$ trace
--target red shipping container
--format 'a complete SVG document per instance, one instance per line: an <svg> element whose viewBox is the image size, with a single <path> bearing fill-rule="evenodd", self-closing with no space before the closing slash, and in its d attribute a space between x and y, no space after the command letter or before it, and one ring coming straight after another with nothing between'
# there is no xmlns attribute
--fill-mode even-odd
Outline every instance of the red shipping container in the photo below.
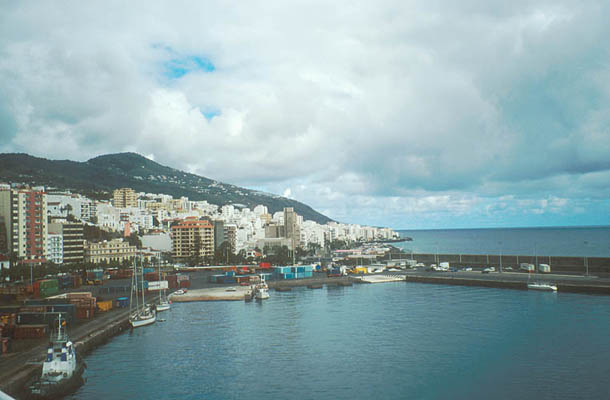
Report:
<svg viewBox="0 0 610 400"><path fill-rule="evenodd" d="M15 339L25 339L40 338L46 336L47 325L17 325L15 328L14 335Z"/></svg>
<svg viewBox="0 0 610 400"><path fill-rule="evenodd" d="M180 288L189 288L190 286L190 281L188 280L183 280L181 281L180 282Z"/></svg>
<svg viewBox="0 0 610 400"><path fill-rule="evenodd" d="M95 307L89 306L77 306L76 309L76 318L79 319L91 319L94 317L95 313Z"/></svg>

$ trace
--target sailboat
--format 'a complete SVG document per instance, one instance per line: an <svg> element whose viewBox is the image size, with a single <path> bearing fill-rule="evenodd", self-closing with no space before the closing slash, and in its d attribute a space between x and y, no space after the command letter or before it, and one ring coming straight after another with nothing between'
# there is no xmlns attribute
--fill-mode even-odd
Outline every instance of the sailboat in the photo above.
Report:
<svg viewBox="0 0 610 400"><path fill-rule="evenodd" d="M159 302L155 307L157 312L165 311L170 309L170 304L171 304L167 297L166 290L165 288L162 288L160 293ZM160 261L159 264L159 282L161 282L161 270Z"/></svg>
<svg viewBox="0 0 610 400"><path fill-rule="evenodd" d="M136 262L134 260L131 291L130 298L130 314L129 319L130 323L133 328L149 325L156 321L156 311L145 303L144 290L143 267L143 263L141 266L141 272L142 274L141 279L142 301L140 305L138 290L138 283Z"/></svg>
<svg viewBox="0 0 610 400"><path fill-rule="evenodd" d="M557 292L557 286L553 284L539 281L538 276L538 270L539 266L537 256L537 252L535 249L535 274L536 280L532 283L529 282L529 277L532 275L528 275L528 282L527 286L529 291L530 290L546 291Z"/></svg>

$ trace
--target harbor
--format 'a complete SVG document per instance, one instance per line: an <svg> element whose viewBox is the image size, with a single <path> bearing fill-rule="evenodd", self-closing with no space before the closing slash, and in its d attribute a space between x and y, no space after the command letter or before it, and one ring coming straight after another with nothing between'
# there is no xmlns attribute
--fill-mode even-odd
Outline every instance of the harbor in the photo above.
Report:
<svg viewBox="0 0 610 400"><path fill-rule="evenodd" d="M327 272L312 272L311 277L296 279L282 279L278 276L267 281L273 302L274 294L298 288L315 289L349 286L356 284L374 284L390 282L400 282L444 285L481 287L505 289L526 290L533 274L518 272L489 272L484 274L482 270L468 271L462 269L451 272L428 271L421 269L403 269L378 273L347 274L342 276L329 276ZM128 279L116 279L107 281L103 286L91 286L92 296L102 296L103 300L98 303L107 308L108 301L115 306L103 312L99 312L92 318L81 320L70 328L70 335L79 354L84 355L129 328L129 309L125 307L124 295L129 285ZM217 301L244 301L252 290L250 285L237 284L238 276L231 276L235 280L228 279L230 283L212 283L214 275L219 276L215 271L194 271L180 274L181 285L171 284L174 288L168 299L174 303ZM0 390L19 398L26 382L39 373L45 353L46 340L42 338L37 340L29 339L30 346L19 351L4 353L0 359ZM606 277L551 273L543 275L544 280L555 283L558 293L576 293L602 295L610 295L610 278ZM154 301L157 295L154 291L147 294L147 301ZM178 278L169 278L171 282L178 282Z"/></svg>

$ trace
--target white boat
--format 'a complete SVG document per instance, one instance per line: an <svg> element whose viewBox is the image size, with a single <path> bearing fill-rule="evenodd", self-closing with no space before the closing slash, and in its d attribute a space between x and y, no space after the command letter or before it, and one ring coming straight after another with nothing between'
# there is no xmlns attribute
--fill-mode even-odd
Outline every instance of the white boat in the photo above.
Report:
<svg viewBox="0 0 610 400"><path fill-rule="evenodd" d="M534 283L528 283L527 287L528 287L529 290L550 291L557 291L557 287L558 286L547 283L543 283L538 282Z"/></svg>
<svg viewBox="0 0 610 400"><path fill-rule="evenodd" d="M527 286L528 290L549 291L556 292L557 290L557 286L549 283L543 282L538 281L538 274L536 269L534 269L535 273L536 281L532 283L528 282ZM537 253L535 247L535 265L538 265ZM528 275L528 279L529 281L529 277ZM549 270L550 272L550 267Z"/></svg>
<svg viewBox="0 0 610 400"><path fill-rule="evenodd" d="M142 302L139 302L138 289L138 284L136 264L134 260L134 271L132 277L132 284L130 298L130 312L129 321L132 327L135 328L152 324L156 321L156 311L149 305L145 303L145 298L143 274L143 263L141 266L141 271L142 275L141 280Z"/></svg>
<svg viewBox="0 0 610 400"><path fill-rule="evenodd" d="M82 375L85 368L84 362L77 356L74 344L68 338L65 328L65 320L62 321L61 314L59 315L57 333L52 336L47 352L47 357L43 364L42 373L40 378L29 386L30 398L57 398L62 397L83 383Z"/></svg>
<svg viewBox="0 0 610 400"><path fill-rule="evenodd" d="M260 281L255 287L254 292L254 296L257 300L261 300L268 299L270 296L268 290L268 286L266 283L264 275L260 274Z"/></svg>

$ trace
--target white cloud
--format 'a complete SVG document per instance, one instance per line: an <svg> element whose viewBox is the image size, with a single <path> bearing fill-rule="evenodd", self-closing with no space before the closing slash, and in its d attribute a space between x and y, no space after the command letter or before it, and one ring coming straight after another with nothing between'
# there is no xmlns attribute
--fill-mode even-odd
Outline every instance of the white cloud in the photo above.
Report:
<svg viewBox="0 0 610 400"><path fill-rule="evenodd" d="M610 191L604 181L610 169L608 54L605 48L610 7L602 0L583 3L538 1L499 3L481 1L447 2L301 2L251 2L230 8L220 2L193 2L183 7L153 2L132 2L127 6L99 2L58 7L55 3L13 3L0 15L0 151L22 151L41 156L83 160L99 154L129 150L151 155L158 162L223 181L280 192L290 187L292 196L339 219L399 219L404 226L420 214L436 224L473 215L488 224L507 223L525 206L528 214L550 215L583 209L593 212L587 201L602 205ZM172 67L189 69L170 77ZM200 67L197 60L209 62L214 68Z"/></svg>

